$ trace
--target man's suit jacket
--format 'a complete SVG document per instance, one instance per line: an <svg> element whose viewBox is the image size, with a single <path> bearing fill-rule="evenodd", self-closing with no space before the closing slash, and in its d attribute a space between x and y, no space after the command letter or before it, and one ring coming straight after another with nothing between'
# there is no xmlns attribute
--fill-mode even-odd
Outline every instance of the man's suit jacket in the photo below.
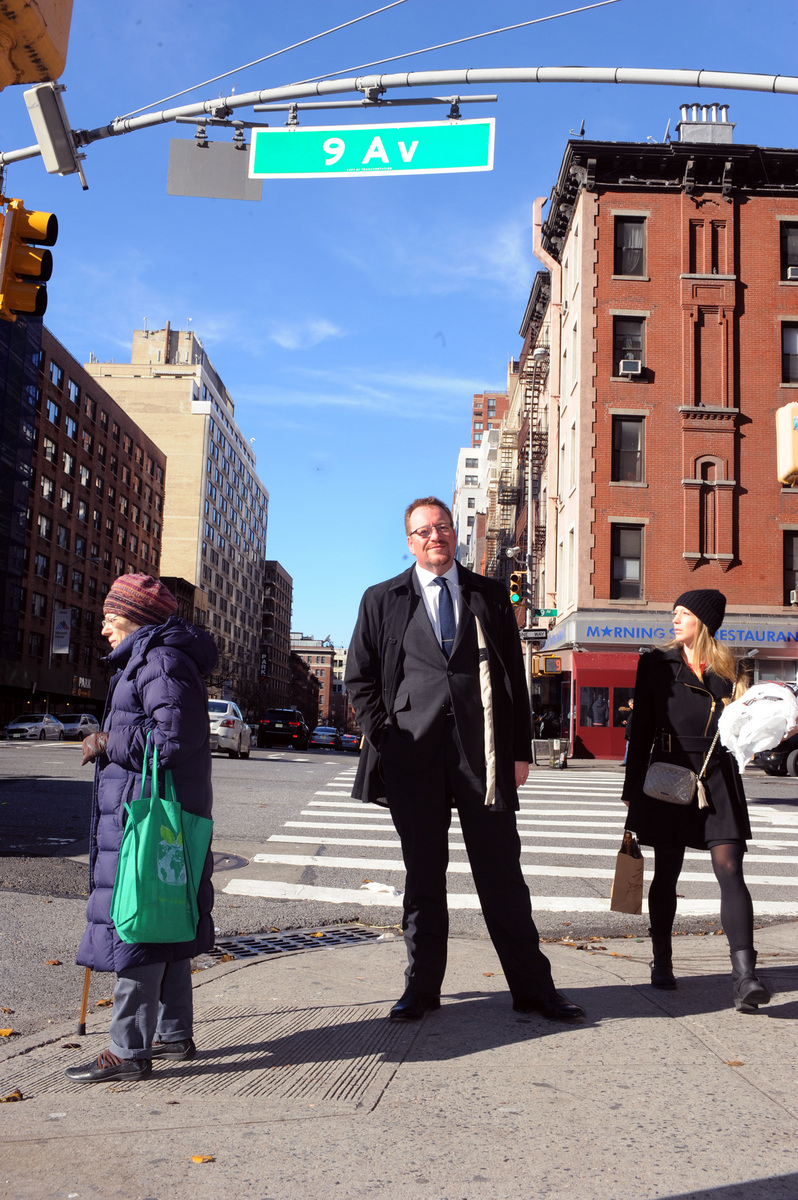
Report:
<svg viewBox="0 0 798 1200"><path fill-rule="evenodd" d="M412 567L401 575L366 590L347 656L346 688L365 738L352 795L369 802L385 803L386 791L379 749L383 729L395 719L399 685L402 678L403 642L410 621L418 617L428 620ZM460 618L452 661L457 651L457 644L473 615L481 623L487 644L492 689L496 758L496 809L519 808L514 776L514 762L531 760L531 715L518 630L506 589L500 582L475 574L458 564L460 595ZM479 688L477 651L473 654L473 672L455 672L451 681L451 701L461 738L483 739L484 733ZM408 754L422 753L423 729L413 731L418 740L408 746ZM443 651L431 643L431 656L438 653L444 666ZM440 665L436 663L430 674L431 681L440 675Z"/></svg>

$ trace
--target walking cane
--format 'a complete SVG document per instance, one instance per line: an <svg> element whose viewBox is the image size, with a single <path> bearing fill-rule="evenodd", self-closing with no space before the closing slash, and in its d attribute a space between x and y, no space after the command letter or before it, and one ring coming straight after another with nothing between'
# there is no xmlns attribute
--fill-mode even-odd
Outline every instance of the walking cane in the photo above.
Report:
<svg viewBox="0 0 798 1200"><path fill-rule="evenodd" d="M91 974L91 968L86 967L85 971L82 998L78 1027L78 1036L85 1036L86 1032L86 1018L89 990Z"/></svg>

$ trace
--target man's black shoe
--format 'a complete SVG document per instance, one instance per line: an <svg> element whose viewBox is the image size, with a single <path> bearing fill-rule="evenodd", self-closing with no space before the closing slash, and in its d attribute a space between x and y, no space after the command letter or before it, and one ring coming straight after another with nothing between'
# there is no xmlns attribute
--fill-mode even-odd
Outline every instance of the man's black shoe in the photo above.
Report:
<svg viewBox="0 0 798 1200"><path fill-rule="evenodd" d="M167 1042L154 1041L151 1048L152 1058L160 1057L180 1061L188 1060L194 1057L196 1053L196 1047L192 1037L181 1041Z"/></svg>
<svg viewBox="0 0 798 1200"><path fill-rule="evenodd" d="M146 1079L152 1072L152 1062L148 1059L120 1059L107 1049L101 1053L96 1060L85 1067L71 1067L66 1069L65 1074L73 1082L90 1083L123 1080L134 1081Z"/></svg>
<svg viewBox="0 0 798 1200"><path fill-rule="evenodd" d="M526 997L513 997L513 1009L518 1012L525 1013L536 1012L552 1020L573 1021L584 1019L586 1015L585 1010L578 1005L567 1000L556 991L550 998Z"/></svg>
<svg viewBox="0 0 798 1200"><path fill-rule="evenodd" d="M421 1019L426 1012L440 1009L440 996L422 993L416 993L408 991L400 998L392 1008L389 1015L391 1020L404 1020L411 1021Z"/></svg>

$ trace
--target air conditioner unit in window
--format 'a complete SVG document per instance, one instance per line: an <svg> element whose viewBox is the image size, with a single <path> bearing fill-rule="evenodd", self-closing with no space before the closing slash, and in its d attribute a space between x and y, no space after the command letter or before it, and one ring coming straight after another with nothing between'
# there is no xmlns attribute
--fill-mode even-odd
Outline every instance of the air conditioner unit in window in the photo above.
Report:
<svg viewBox="0 0 798 1200"><path fill-rule="evenodd" d="M798 266L787 266L787 272L786 277L788 281L798 281Z"/></svg>
<svg viewBox="0 0 798 1200"><path fill-rule="evenodd" d="M642 364L641 360L630 359L626 359L620 361L619 370L621 375L640 375L642 371Z"/></svg>
<svg viewBox="0 0 798 1200"><path fill-rule="evenodd" d="M798 590L790 590L790 604L794 605L798 604Z"/></svg>

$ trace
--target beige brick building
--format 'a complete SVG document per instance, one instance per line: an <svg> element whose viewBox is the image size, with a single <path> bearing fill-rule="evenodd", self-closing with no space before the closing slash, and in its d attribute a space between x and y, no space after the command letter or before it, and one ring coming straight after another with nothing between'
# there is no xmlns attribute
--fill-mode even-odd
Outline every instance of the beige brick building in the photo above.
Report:
<svg viewBox="0 0 798 1200"><path fill-rule="evenodd" d="M169 487L164 502L161 575L183 578L197 587L194 621L206 625L216 638L220 653L219 669L211 681L211 694L229 695L246 708L257 708L268 494L257 475L254 453L235 421L233 400L211 363L198 337L191 331L177 331L168 324L161 330L134 330L130 363L90 362L84 367L169 457Z"/></svg>

